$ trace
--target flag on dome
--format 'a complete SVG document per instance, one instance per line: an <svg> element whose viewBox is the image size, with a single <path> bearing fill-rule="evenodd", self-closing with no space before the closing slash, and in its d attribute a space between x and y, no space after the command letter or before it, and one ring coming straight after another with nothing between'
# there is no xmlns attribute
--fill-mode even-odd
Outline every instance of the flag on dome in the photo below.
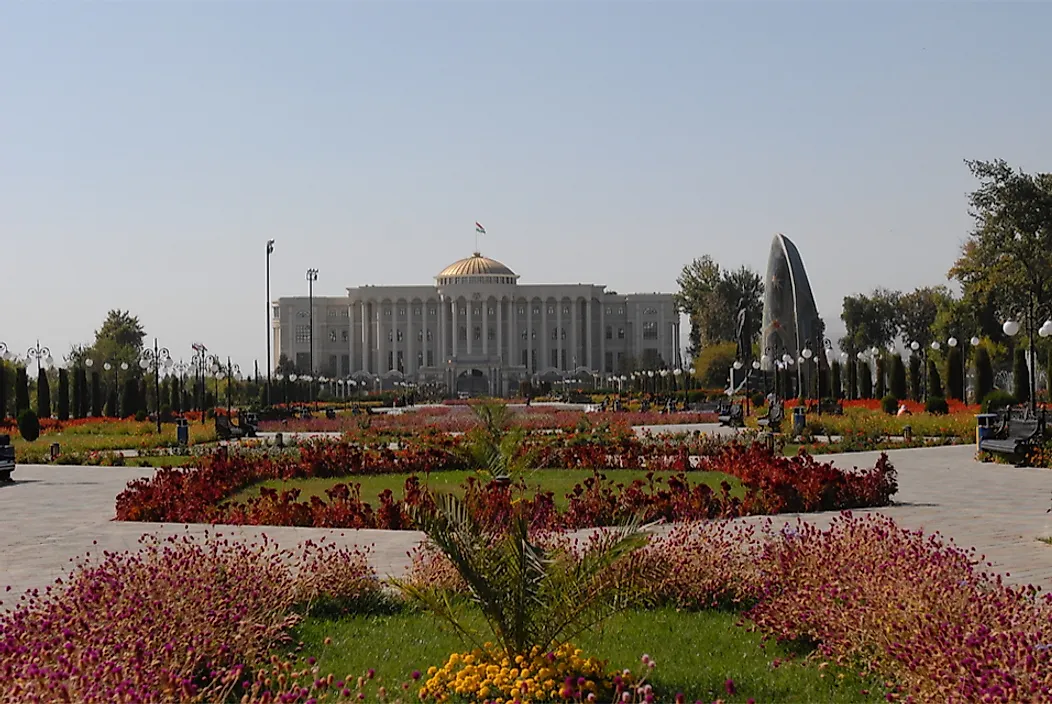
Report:
<svg viewBox="0 0 1052 704"><path fill-rule="evenodd" d="M480 223L476 221L475 225L476 227L476 232L480 234L486 234L486 230L485 229Z"/></svg>

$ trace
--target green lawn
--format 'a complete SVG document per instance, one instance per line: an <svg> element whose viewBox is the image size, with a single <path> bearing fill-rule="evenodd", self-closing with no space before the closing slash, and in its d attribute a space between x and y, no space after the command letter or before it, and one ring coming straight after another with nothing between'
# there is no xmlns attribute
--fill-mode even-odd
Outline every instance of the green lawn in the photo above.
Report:
<svg viewBox="0 0 1052 704"><path fill-rule="evenodd" d="M659 702L670 702L679 691L687 695L687 701L724 699L729 702L746 702L750 697L760 702L862 702L881 700L874 684L860 680L856 674L818 668L816 663L803 664L801 657L775 666L774 661L791 657L788 650L771 642L763 646L759 636L737 625L739 615L720 612L678 612L672 609L623 613L607 622L601 631L585 634L575 642L586 654L607 660L610 670L631 669L638 673L642 653L655 658L657 666L650 678ZM304 644L300 656L316 656L323 677L328 674L352 680L372 667L390 689L400 690L401 683L409 680L414 669L426 673L428 666L441 666L450 653L468 650L452 632L427 613L406 612L393 615L344 617L338 620L312 617L299 624L293 636ZM724 685L731 678L737 694L728 697Z"/></svg>
<svg viewBox="0 0 1052 704"><path fill-rule="evenodd" d="M295 488L300 490L300 500L307 500L314 495L326 500L325 490L336 484L361 484L362 499L372 499L388 488L398 497L402 496L405 482L410 474L379 474L323 478L296 479L287 481L272 480L251 486L234 495L231 499L242 501L248 498L258 496L260 487L284 490ZM593 476L592 470L562 469L535 470L526 476L526 482L531 489L551 490L554 494L557 505L562 509L566 506L566 496L576 484L581 483ZM422 483L433 490L462 493L465 480L470 476L477 476L472 471L444 471L421 476ZM739 480L735 477L718 472L707 472L693 471L686 474L690 484L704 483L721 492L720 483L726 480L732 488L732 495L742 497L744 493ZM636 479L645 479L647 471L613 469L602 472L609 480L627 484ZM668 472L654 472L656 481L674 473Z"/></svg>

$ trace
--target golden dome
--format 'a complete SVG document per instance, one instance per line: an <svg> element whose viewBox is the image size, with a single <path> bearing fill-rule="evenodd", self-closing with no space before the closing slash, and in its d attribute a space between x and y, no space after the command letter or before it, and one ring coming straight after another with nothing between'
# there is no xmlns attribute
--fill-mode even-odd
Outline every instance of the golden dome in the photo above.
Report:
<svg viewBox="0 0 1052 704"><path fill-rule="evenodd" d="M518 277L511 269L499 261L484 256L476 252L470 257L459 260L448 266L438 274L437 278L472 276L503 276Z"/></svg>

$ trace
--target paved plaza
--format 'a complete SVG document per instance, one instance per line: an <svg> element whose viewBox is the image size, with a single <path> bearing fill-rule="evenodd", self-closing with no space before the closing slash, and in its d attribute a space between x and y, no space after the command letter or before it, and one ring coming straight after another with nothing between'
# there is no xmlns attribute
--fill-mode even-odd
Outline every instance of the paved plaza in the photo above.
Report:
<svg viewBox="0 0 1052 704"><path fill-rule="evenodd" d="M381 574L399 574L409 563L407 552L419 541L420 533L407 531L335 530L277 527L247 527L126 523L112 521L115 497L131 479L150 475L149 468L20 465L15 471L16 482L0 487L0 586L11 585L11 591L0 596L8 607L26 588L42 588L68 572L75 560L87 552L118 551L136 548L139 537L146 532L161 534L219 532L248 538L265 534L284 546L324 536L345 545L373 546L373 562ZM899 473L900 489L894 506L878 510L894 517L900 524L951 537L961 546L977 548L999 573L1009 573L1008 581L1034 584L1052 589L1052 547L1037 539L1052 535L1052 515L1045 512L1052 504L1052 471L975 463L973 446L893 450L889 454ZM842 466L873 466L878 452L824 456ZM825 524L836 514L808 514L804 518Z"/></svg>

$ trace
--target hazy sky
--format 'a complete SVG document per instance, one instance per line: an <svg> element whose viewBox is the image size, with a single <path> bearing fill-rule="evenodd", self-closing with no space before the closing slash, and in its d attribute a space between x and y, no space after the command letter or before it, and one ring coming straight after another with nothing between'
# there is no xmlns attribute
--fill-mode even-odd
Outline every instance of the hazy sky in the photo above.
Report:
<svg viewBox="0 0 1052 704"><path fill-rule="evenodd" d="M38 338L58 356L73 342L89 341L109 308L129 308L178 357L189 358L194 339L248 367L266 356L265 240L274 237L272 294L306 295L305 269L321 269L315 292L335 296L358 284L426 284L445 265L472 252L476 219L489 229L481 248L533 283L602 283L620 292L676 290L675 277L688 259L709 253L724 265L764 268L772 234L782 232L798 243L821 311L837 337L842 296L880 286L905 289L942 282L970 225L965 196L974 184L962 160L1000 157L1029 171L1052 169L1052 71L1047 56L1052 3L872 2L352 2L207 2L138 0L123 2L6 2L0 5L0 284L4 293L0 339L21 353Z"/></svg>

